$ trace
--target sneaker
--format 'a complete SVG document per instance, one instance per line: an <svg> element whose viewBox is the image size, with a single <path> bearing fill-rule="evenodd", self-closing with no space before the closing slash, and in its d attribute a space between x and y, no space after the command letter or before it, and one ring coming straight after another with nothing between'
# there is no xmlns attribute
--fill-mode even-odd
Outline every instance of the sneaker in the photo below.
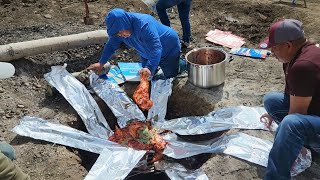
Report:
<svg viewBox="0 0 320 180"><path fill-rule="evenodd" d="M191 48L192 47L191 43L181 42L181 48Z"/></svg>

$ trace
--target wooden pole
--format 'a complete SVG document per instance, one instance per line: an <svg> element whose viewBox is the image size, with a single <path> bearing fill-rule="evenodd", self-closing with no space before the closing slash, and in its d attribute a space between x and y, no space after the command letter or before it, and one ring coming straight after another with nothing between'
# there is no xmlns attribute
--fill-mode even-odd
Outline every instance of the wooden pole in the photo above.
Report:
<svg viewBox="0 0 320 180"><path fill-rule="evenodd" d="M47 38L36 40L22 42L14 43L9 44L0 46L0 61L10 61L24 57L45 53L70 49L81 47L85 47L91 45L98 44L102 45L107 41L108 37L106 30L99 30L93 31L83 33L64 36L57 37Z"/></svg>

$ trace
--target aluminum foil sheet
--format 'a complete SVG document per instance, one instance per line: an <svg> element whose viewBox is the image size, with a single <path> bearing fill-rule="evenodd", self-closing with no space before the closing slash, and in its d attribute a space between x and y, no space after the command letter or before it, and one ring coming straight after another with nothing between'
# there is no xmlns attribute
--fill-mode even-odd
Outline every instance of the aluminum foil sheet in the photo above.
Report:
<svg viewBox="0 0 320 180"><path fill-rule="evenodd" d="M71 147L80 149L95 153L100 154L106 146L111 150L117 150L128 149L121 146L116 143L107 140L106 137L103 139L75 129L70 127L55 123L49 122L40 118L26 116L21 119L20 124L13 128L12 131L22 136L30 137L35 139L42 140Z"/></svg>
<svg viewBox="0 0 320 180"><path fill-rule="evenodd" d="M25 116L20 122L12 131L22 136L30 137L35 139L42 140L67 146L84 150L95 153L100 154L99 158L91 169L86 179L101 179L101 177L107 177L111 179L124 179L131 171L147 151L141 151L121 146L119 144L97 137L91 135L64 125L49 122L40 118Z"/></svg>
<svg viewBox="0 0 320 180"><path fill-rule="evenodd" d="M271 141L265 140L258 138L242 133L233 134L228 136L228 142L226 143L226 147L223 151L223 153L257 164L262 166L267 167L268 161L268 157L273 144ZM306 155L299 154L295 162L296 163L291 170L291 176L295 176L310 167L312 162L311 151L306 149Z"/></svg>
<svg viewBox="0 0 320 180"><path fill-rule="evenodd" d="M170 130L181 135L191 135L211 133L234 128L245 129L255 129L270 130L265 127L264 123L260 122L260 116L266 112L264 108L260 107L253 107L239 106L235 107L221 109L217 111L212 112L205 116L184 117L156 123L155 126L157 128ZM274 131L275 131L277 127L276 123L273 122L271 130Z"/></svg>
<svg viewBox="0 0 320 180"><path fill-rule="evenodd" d="M195 143L188 142L180 140L177 136L178 135L171 133L173 134L168 134L163 137L168 143L163 153L164 154L175 159L180 159L193 156L204 153L208 153L212 151L211 145L216 148L217 153L221 153L225 147L223 146L225 142L221 137L207 141L206 141ZM226 136L221 136L224 137Z"/></svg>
<svg viewBox="0 0 320 180"><path fill-rule="evenodd" d="M22 136L26 136L36 139L43 140L84 150L99 154L107 147L106 154L103 155L92 170L90 177L100 176L100 174L111 173L110 177L114 171L109 171L114 167L118 167L117 170L122 172L118 174L120 179L123 177L124 172L129 173L132 169L146 152L147 151L137 151L130 148L123 147L113 142L100 138L91 135L64 125L51 123L43 119L25 116L21 121L12 131ZM174 133L165 135L164 137L169 143L164 151L164 154L175 159L179 159L196 155L203 153L223 153L266 167L267 165L268 155L272 146L272 142L253 137L243 133L237 133L229 135L225 135L215 139L198 143L190 143L179 140ZM292 175L295 175L303 171L310 166L312 161L309 149L305 155L300 154L292 171ZM177 177L184 175L196 176L195 174L183 171L179 171L175 168L167 170L170 176ZM112 159L113 163L109 164L110 161L109 156L112 151ZM123 163L127 161L127 164L116 164L119 163ZM104 165L103 162L109 162ZM123 167L120 171L119 167ZM202 176L200 172L200 177Z"/></svg>
<svg viewBox="0 0 320 180"><path fill-rule="evenodd" d="M125 127L126 123L130 120L135 119L143 121L146 119L144 115L137 105L128 97L124 90L119 87L118 84L112 83L112 82L101 79L94 73L93 72L90 76L90 84L93 89L98 96L106 103L116 117L119 125L121 128Z"/></svg>
<svg viewBox="0 0 320 180"><path fill-rule="evenodd" d="M162 80L162 79L152 81L151 94L151 98L153 102L153 106L151 108L148 112L148 119L152 120L153 124L155 122L164 122L167 111L167 106L168 100L172 92L172 84L173 78L169 78L171 79Z"/></svg>
<svg viewBox="0 0 320 180"><path fill-rule="evenodd" d="M129 150L128 148L124 149L115 151L110 151L108 148L104 149L91 169L88 174L85 178L85 180L100 180L105 179L120 180L125 179L125 178L132 170L142 157L145 155L146 151L137 151L130 148Z"/></svg>
<svg viewBox="0 0 320 180"><path fill-rule="evenodd" d="M222 141L221 143L225 145L223 148L219 149L211 145L212 149L212 152L216 152L218 150L223 150L222 153L230 155L262 166L266 167L267 165L269 153L271 149L273 143L271 141L265 140L258 138L242 133L235 133L237 134L232 134L224 137L221 139Z"/></svg>
<svg viewBox="0 0 320 180"><path fill-rule="evenodd" d="M312 160L311 151L307 149L306 148L306 153L304 156L303 153L300 153L297 158L295 162L295 164L291 170L291 176L295 176L299 174L304 171L311 166Z"/></svg>
<svg viewBox="0 0 320 180"><path fill-rule="evenodd" d="M63 66L51 66L52 71L44 75L45 79L61 93L64 97L71 105L77 112L83 121L89 133L95 136L103 138L107 137L113 133L103 115L96 102L82 83L80 82L68 72L67 72L66 68L66 64Z"/></svg>
<svg viewBox="0 0 320 180"><path fill-rule="evenodd" d="M206 174L200 169L194 170L188 170L181 165L177 163L169 163L165 161L162 161L156 164L156 169L165 171L168 177L172 180L208 180L208 178Z"/></svg>
<svg viewBox="0 0 320 180"><path fill-rule="evenodd" d="M225 135L215 139L198 143L192 143L186 142L179 140L175 134L169 134L164 137L169 143L165 149L164 154L170 157L177 159L185 158L191 156L203 153L222 153L236 157L265 167L267 166L269 153L272 147L273 142L266 140L261 139L242 133L237 133L229 135ZM296 160L296 165L291 172L292 176L296 175L311 166L312 159L311 156L311 152L307 149L307 154L303 156L301 153Z"/></svg>

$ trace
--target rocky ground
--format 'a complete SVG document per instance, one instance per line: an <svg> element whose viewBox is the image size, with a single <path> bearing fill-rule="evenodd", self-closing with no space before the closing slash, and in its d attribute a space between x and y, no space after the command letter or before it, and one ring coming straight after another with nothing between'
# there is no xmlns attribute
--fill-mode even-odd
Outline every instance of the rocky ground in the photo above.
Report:
<svg viewBox="0 0 320 180"><path fill-rule="evenodd" d="M20 118L26 115L40 117L46 119L53 119L71 127L80 128L79 118L74 110L61 95L48 96L46 89L47 83L42 76L49 71L52 65L60 65L67 63L69 72L80 71L98 59L103 46L93 45L89 47L73 49L57 52L36 55L12 61L17 70L13 78L0 81L0 134L1 140L7 141L16 149L17 157L16 164L33 179L51 179L55 180L66 179L74 180L83 179L92 165L95 155L86 153L79 150L29 138L18 136L10 131L15 126L19 123ZM11 43L50 37L72 34L105 28L103 22L105 14L114 7L120 7L130 11L145 13L152 13L145 4L138 0L110 0L106 1L90 0L89 5L90 15L94 20L94 25L83 25L84 9L83 0L0 0L0 45ZM298 1L297 5L292 7L289 1L267 0L263 1L255 0L194 0L191 12L191 22L194 47L215 46L204 39L206 33L211 29L215 28L231 31L235 34L245 38L246 42L245 46L253 48L266 36L266 30L271 23L280 18L295 18L304 22L306 35L319 43L320 35L319 31L320 23L319 17L320 7L318 0L307 0L308 8L303 8L303 1ZM176 81L168 107L167 119L192 115L204 115L218 108L242 105L251 106L262 106L263 95L270 91L281 91L284 87L281 65L275 58L269 57L265 60L260 60L234 56L234 60L226 65L226 80L224 84L216 88L206 89L200 89L188 83L186 78ZM238 179L242 180L251 179L259 179L263 177L264 168L225 155L214 155L201 167L211 179ZM314 153L314 161L311 167L295 179L320 179L320 157ZM120 51L113 57L112 62L123 61L138 61L137 56L132 49L123 46ZM181 34L181 28L176 9L172 9L170 15L173 27ZM263 138L272 139L272 134L262 131L245 131L251 135Z"/></svg>

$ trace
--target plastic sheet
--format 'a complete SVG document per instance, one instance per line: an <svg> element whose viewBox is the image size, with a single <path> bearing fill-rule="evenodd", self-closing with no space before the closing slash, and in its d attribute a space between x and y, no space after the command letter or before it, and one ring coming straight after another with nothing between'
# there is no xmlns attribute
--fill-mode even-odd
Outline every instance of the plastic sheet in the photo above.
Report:
<svg viewBox="0 0 320 180"><path fill-rule="evenodd" d="M68 72L67 72L66 68L66 64L63 66L52 66L52 71L44 75L45 79L60 92L71 105L77 112L83 121L89 133L95 136L103 138L110 136L113 133L103 115L96 102L82 83L80 82Z"/></svg>
<svg viewBox="0 0 320 180"><path fill-rule="evenodd" d="M156 122L163 122L165 121L165 117L167 112L167 108L168 100L172 92L172 84L173 78L169 78L171 79L162 80L162 79L152 81L151 94L151 98L153 102L153 105L151 109L149 110L148 115L148 119L150 119L153 123Z"/></svg>
<svg viewBox="0 0 320 180"><path fill-rule="evenodd" d="M205 116L184 117L156 123L155 127L162 129L170 130L181 135L192 135L210 133L234 128L243 129L255 129L270 130L265 127L264 123L260 122L260 118L262 114L266 113L265 109L261 107L253 107L240 106L234 107L221 109L217 111L212 112ZM273 131L275 131L277 127L276 123L273 122L271 129Z"/></svg>
<svg viewBox="0 0 320 180"><path fill-rule="evenodd" d="M116 117L118 123L121 128L125 127L127 122L130 120L134 119L143 121L146 119L144 115L137 105L128 97L124 90L120 88L117 84L107 81L103 79L98 79L98 77L96 74L92 73L90 76L90 82L91 86L95 92L108 106Z"/></svg>

